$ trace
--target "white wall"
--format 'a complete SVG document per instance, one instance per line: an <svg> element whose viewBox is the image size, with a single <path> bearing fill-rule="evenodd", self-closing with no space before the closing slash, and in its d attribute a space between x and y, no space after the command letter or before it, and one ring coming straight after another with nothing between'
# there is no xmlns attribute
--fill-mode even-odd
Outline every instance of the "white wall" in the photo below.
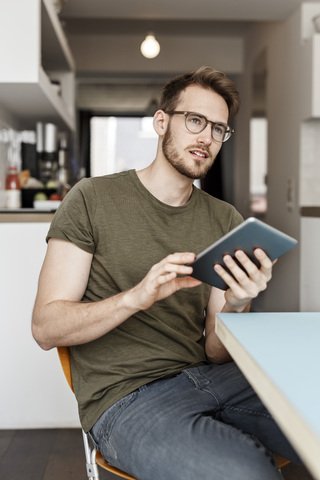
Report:
<svg viewBox="0 0 320 480"><path fill-rule="evenodd" d="M268 211L265 219L269 223L299 240L299 245L279 260L274 270L274 276L267 290L263 296L263 308L268 311L300 311L300 286L301 280L300 257L303 246L300 233L301 229L299 182L301 163L301 127L306 115L306 104L310 96L310 72L305 70L305 42L302 37L305 32L305 25L308 21L304 7L285 22L272 23L254 27L248 34L245 49L244 72L241 83L242 93L245 103L237 123L236 166L235 176L236 180L235 199L236 205L245 216L249 214L248 164L249 160L249 134L248 129L252 106L252 73L255 60L265 49L267 61L267 115L269 128L268 135ZM289 209L287 203L289 182L293 185L293 201ZM320 5L313 4L313 8L320 10ZM310 255L319 255L319 252L309 252ZM316 278L310 278L310 282L317 281Z"/></svg>

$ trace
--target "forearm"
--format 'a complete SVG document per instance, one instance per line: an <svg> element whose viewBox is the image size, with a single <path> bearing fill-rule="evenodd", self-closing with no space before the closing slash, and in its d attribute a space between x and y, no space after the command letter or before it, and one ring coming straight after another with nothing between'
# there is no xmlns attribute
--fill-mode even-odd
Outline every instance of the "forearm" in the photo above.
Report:
<svg viewBox="0 0 320 480"><path fill-rule="evenodd" d="M56 300L44 305L40 305L36 302L33 313L32 328L33 335L38 344L45 350L60 346L70 346L90 342L102 336L118 326L134 314L138 309L134 307L131 296L131 290L100 301L88 303L63 300Z"/></svg>
<svg viewBox="0 0 320 480"><path fill-rule="evenodd" d="M168 256L160 262L152 267L148 273L139 284L127 291L97 302L87 303L79 301L82 296L87 284L87 276L83 276L83 281L79 281L75 294L72 290L72 282L77 280L76 274L68 281L64 281L63 286L53 287L56 283L50 276L50 267L46 268L40 276L39 288L33 314L32 328L34 337L41 347L46 350L59 346L70 346L90 342L109 332L127 320L137 312L150 308L155 302L172 295L175 291L185 288L192 288L202 283L186 275L190 274L193 269L184 264L194 260L195 255L191 253L177 253ZM85 270L89 271L89 261ZM55 275L54 280L59 277Z"/></svg>
<svg viewBox="0 0 320 480"><path fill-rule="evenodd" d="M232 361L232 358L229 353L220 340L216 333L215 328L215 324L216 318L211 322L211 327L206 335L206 340L205 347L206 355L209 361L213 363L221 364L226 363ZM221 309L221 313L244 313L250 311L251 302L247 303L243 305L239 308L235 309L226 302Z"/></svg>
<svg viewBox="0 0 320 480"><path fill-rule="evenodd" d="M223 364L232 361L232 358L222 343L217 336L214 331L213 331L206 340L206 344L205 349L206 355L209 362L219 364Z"/></svg>

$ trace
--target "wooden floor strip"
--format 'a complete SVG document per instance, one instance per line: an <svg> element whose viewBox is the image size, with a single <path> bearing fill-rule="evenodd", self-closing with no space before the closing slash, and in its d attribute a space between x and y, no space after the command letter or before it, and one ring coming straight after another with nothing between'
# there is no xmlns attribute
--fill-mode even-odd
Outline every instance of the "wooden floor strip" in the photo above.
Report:
<svg viewBox="0 0 320 480"><path fill-rule="evenodd" d="M0 430L0 479L7 480L87 480L81 429L36 429L34 430ZM307 471L302 467L291 464L282 470L284 480L313 480ZM99 468L100 480L115 480L120 478Z"/></svg>

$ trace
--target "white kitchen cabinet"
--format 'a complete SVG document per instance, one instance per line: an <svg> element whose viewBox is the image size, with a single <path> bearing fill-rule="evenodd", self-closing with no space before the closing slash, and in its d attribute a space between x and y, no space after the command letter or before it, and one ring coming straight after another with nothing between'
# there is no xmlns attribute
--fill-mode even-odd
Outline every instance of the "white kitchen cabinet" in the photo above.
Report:
<svg viewBox="0 0 320 480"><path fill-rule="evenodd" d="M16 118L19 123L21 129L34 129L36 121L53 122L61 128L73 131L75 127L74 70L74 61L59 19L50 0L11 0L6 2L0 2L0 104ZM53 81L61 82L61 94L58 93Z"/></svg>
<svg viewBox="0 0 320 480"><path fill-rule="evenodd" d="M36 344L31 333L31 315L37 288L38 277L46 250L45 237L49 227L49 221L36 222L37 214L29 214L28 221L8 222L9 214L0 214L0 263L1 267L0 284L0 332L1 390L0 429L61 428L80 427L76 401L64 377L58 358L56 349L45 352Z"/></svg>

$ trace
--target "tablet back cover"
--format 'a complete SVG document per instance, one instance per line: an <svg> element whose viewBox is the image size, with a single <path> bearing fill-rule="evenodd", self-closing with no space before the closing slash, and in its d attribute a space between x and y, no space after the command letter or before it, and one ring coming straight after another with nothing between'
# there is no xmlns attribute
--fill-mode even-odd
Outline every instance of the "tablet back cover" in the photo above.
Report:
<svg viewBox="0 0 320 480"><path fill-rule="evenodd" d="M258 247L265 251L272 261L295 246L298 242L291 237L259 220L254 217L250 217L237 227L199 254L196 259L192 264L193 272L191 276L211 285L224 290L228 288L226 284L214 270L213 265L219 263L231 274L231 273L226 267L222 259L224 255L229 254L233 257L236 250L242 249L256 265L261 266L253 254L253 250Z"/></svg>

